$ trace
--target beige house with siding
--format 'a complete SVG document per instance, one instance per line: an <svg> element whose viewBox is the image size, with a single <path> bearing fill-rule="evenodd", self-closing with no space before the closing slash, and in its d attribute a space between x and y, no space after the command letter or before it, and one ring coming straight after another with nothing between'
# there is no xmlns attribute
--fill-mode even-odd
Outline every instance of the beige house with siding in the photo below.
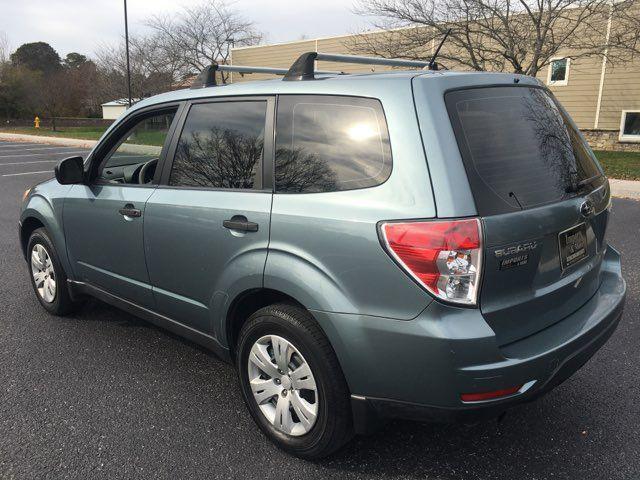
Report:
<svg viewBox="0 0 640 480"><path fill-rule="evenodd" d="M640 57L624 64L608 62L601 57L572 59L569 51L566 56L551 60L551 68L547 67L539 72L538 78L548 85L572 116L594 148L640 151ZM311 51L348 54L352 52L353 36L344 35L258 46L236 48L232 50L232 64L239 65L266 66L288 69L300 54ZM365 72L372 71L371 67L364 65L318 62L317 69L342 70L348 72ZM268 75L248 75L244 77L234 72L231 82L272 78ZM390 68L377 66L375 70Z"/></svg>

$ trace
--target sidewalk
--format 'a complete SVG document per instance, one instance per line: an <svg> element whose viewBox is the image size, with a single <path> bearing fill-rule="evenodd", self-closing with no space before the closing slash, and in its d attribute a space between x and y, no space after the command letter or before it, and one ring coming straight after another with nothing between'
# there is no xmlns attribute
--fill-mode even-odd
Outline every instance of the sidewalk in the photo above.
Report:
<svg viewBox="0 0 640 480"><path fill-rule="evenodd" d="M0 141L4 141L25 142L47 144L63 146L69 146L83 148L92 148L96 142L92 140L73 139L67 138L52 137L21 134L16 134L0 132ZM614 197L629 198L636 200L640 200L640 181L610 179L611 190Z"/></svg>
<svg viewBox="0 0 640 480"><path fill-rule="evenodd" d="M0 132L0 141L24 142L62 146L66 146L82 148L92 148L96 142L95 140L89 140L65 138L45 136Z"/></svg>

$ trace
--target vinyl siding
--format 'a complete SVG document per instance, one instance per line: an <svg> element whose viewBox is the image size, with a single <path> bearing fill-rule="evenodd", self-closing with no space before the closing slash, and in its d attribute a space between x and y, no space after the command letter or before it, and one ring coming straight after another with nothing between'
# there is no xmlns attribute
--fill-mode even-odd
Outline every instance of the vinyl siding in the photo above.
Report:
<svg viewBox="0 0 640 480"><path fill-rule="evenodd" d="M318 40L318 51L323 53L340 54L358 54L358 51L351 51L354 47L352 36L343 36L341 37L322 39ZM385 66L373 66L358 64L339 63L319 61L317 69L345 71L356 73L369 73L373 71L382 71L391 69L391 67Z"/></svg>
<svg viewBox="0 0 640 480"><path fill-rule="evenodd" d="M621 120L622 110L640 110L640 58L636 55L630 62L624 63L608 61L606 67L598 128L608 130L619 130ZM611 27L613 32L620 29L624 33L626 26L614 20ZM634 11L628 14L640 15L640 5L636 4L631 7Z"/></svg>
<svg viewBox="0 0 640 480"><path fill-rule="evenodd" d="M263 66L288 69L295 60L303 53L310 51L315 51L316 40L311 40L268 46L261 46L249 48L235 49L232 52L232 64L237 65ZM261 74L253 74L242 76L235 72L232 77L233 82L260 80L274 78L278 76Z"/></svg>
<svg viewBox="0 0 640 480"><path fill-rule="evenodd" d="M608 63L606 69L598 128L609 130L618 130L620 126L621 116L622 110L640 110L640 59L637 59L629 64L624 65Z"/></svg>
<svg viewBox="0 0 640 480"><path fill-rule="evenodd" d="M549 86L550 89L570 114L580 129L592 129L595 119L602 62L602 57L570 59L569 74L567 85L561 86ZM536 77L547 85L549 67L544 67Z"/></svg>

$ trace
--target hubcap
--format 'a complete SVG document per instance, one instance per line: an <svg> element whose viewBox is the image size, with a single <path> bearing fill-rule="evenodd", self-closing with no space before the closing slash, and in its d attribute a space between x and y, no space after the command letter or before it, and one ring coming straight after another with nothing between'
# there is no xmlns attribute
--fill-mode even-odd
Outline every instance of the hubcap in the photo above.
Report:
<svg viewBox="0 0 640 480"><path fill-rule="evenodd" d="M251 348L248 361L249 380L255 401L266 419L277 429L289 435L296 436L303 435L310 431L316 421L318 413L318 392L314 377L308 364L296 347L284 338L274 335L266 335L257 340Z"/></svg>
<svg viewBox="0 0 640 480"><path fill-rule="evenodd" d="M31 252L31 269L35 285L39 295L45 302L50 303L54 301L56 294L56 278L55 273L50 256L45 248L42 244L35 244Z"/></svg>

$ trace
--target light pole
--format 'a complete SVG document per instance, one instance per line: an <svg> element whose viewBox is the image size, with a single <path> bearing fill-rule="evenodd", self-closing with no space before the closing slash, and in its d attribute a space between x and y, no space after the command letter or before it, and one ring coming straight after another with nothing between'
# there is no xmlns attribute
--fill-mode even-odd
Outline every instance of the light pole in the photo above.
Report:
<svg viewBox="0 0 640 480"><path fill-rule="evenodd" d="M225 59L225 63L229 64L231 59L231 64L232 62L231 54L235 44L235 40L233 37L229 37L224 41L227 42L227 58ZM233 72L230 72L229 76L231 81L232 83L233 81ZM221 72L221 75L223 83L227 83L224 80L223 72Z"/></svg>
<svg viewBox="0 0 640 480"><path fill-rule="evenodd" d="M128 26L127 11L127 0L124 0L124 7L125 29L125 39L126 57L127 77L128 99L128 104L130 108L132 106L131 83L130 65L129 48Z"/></svg>

